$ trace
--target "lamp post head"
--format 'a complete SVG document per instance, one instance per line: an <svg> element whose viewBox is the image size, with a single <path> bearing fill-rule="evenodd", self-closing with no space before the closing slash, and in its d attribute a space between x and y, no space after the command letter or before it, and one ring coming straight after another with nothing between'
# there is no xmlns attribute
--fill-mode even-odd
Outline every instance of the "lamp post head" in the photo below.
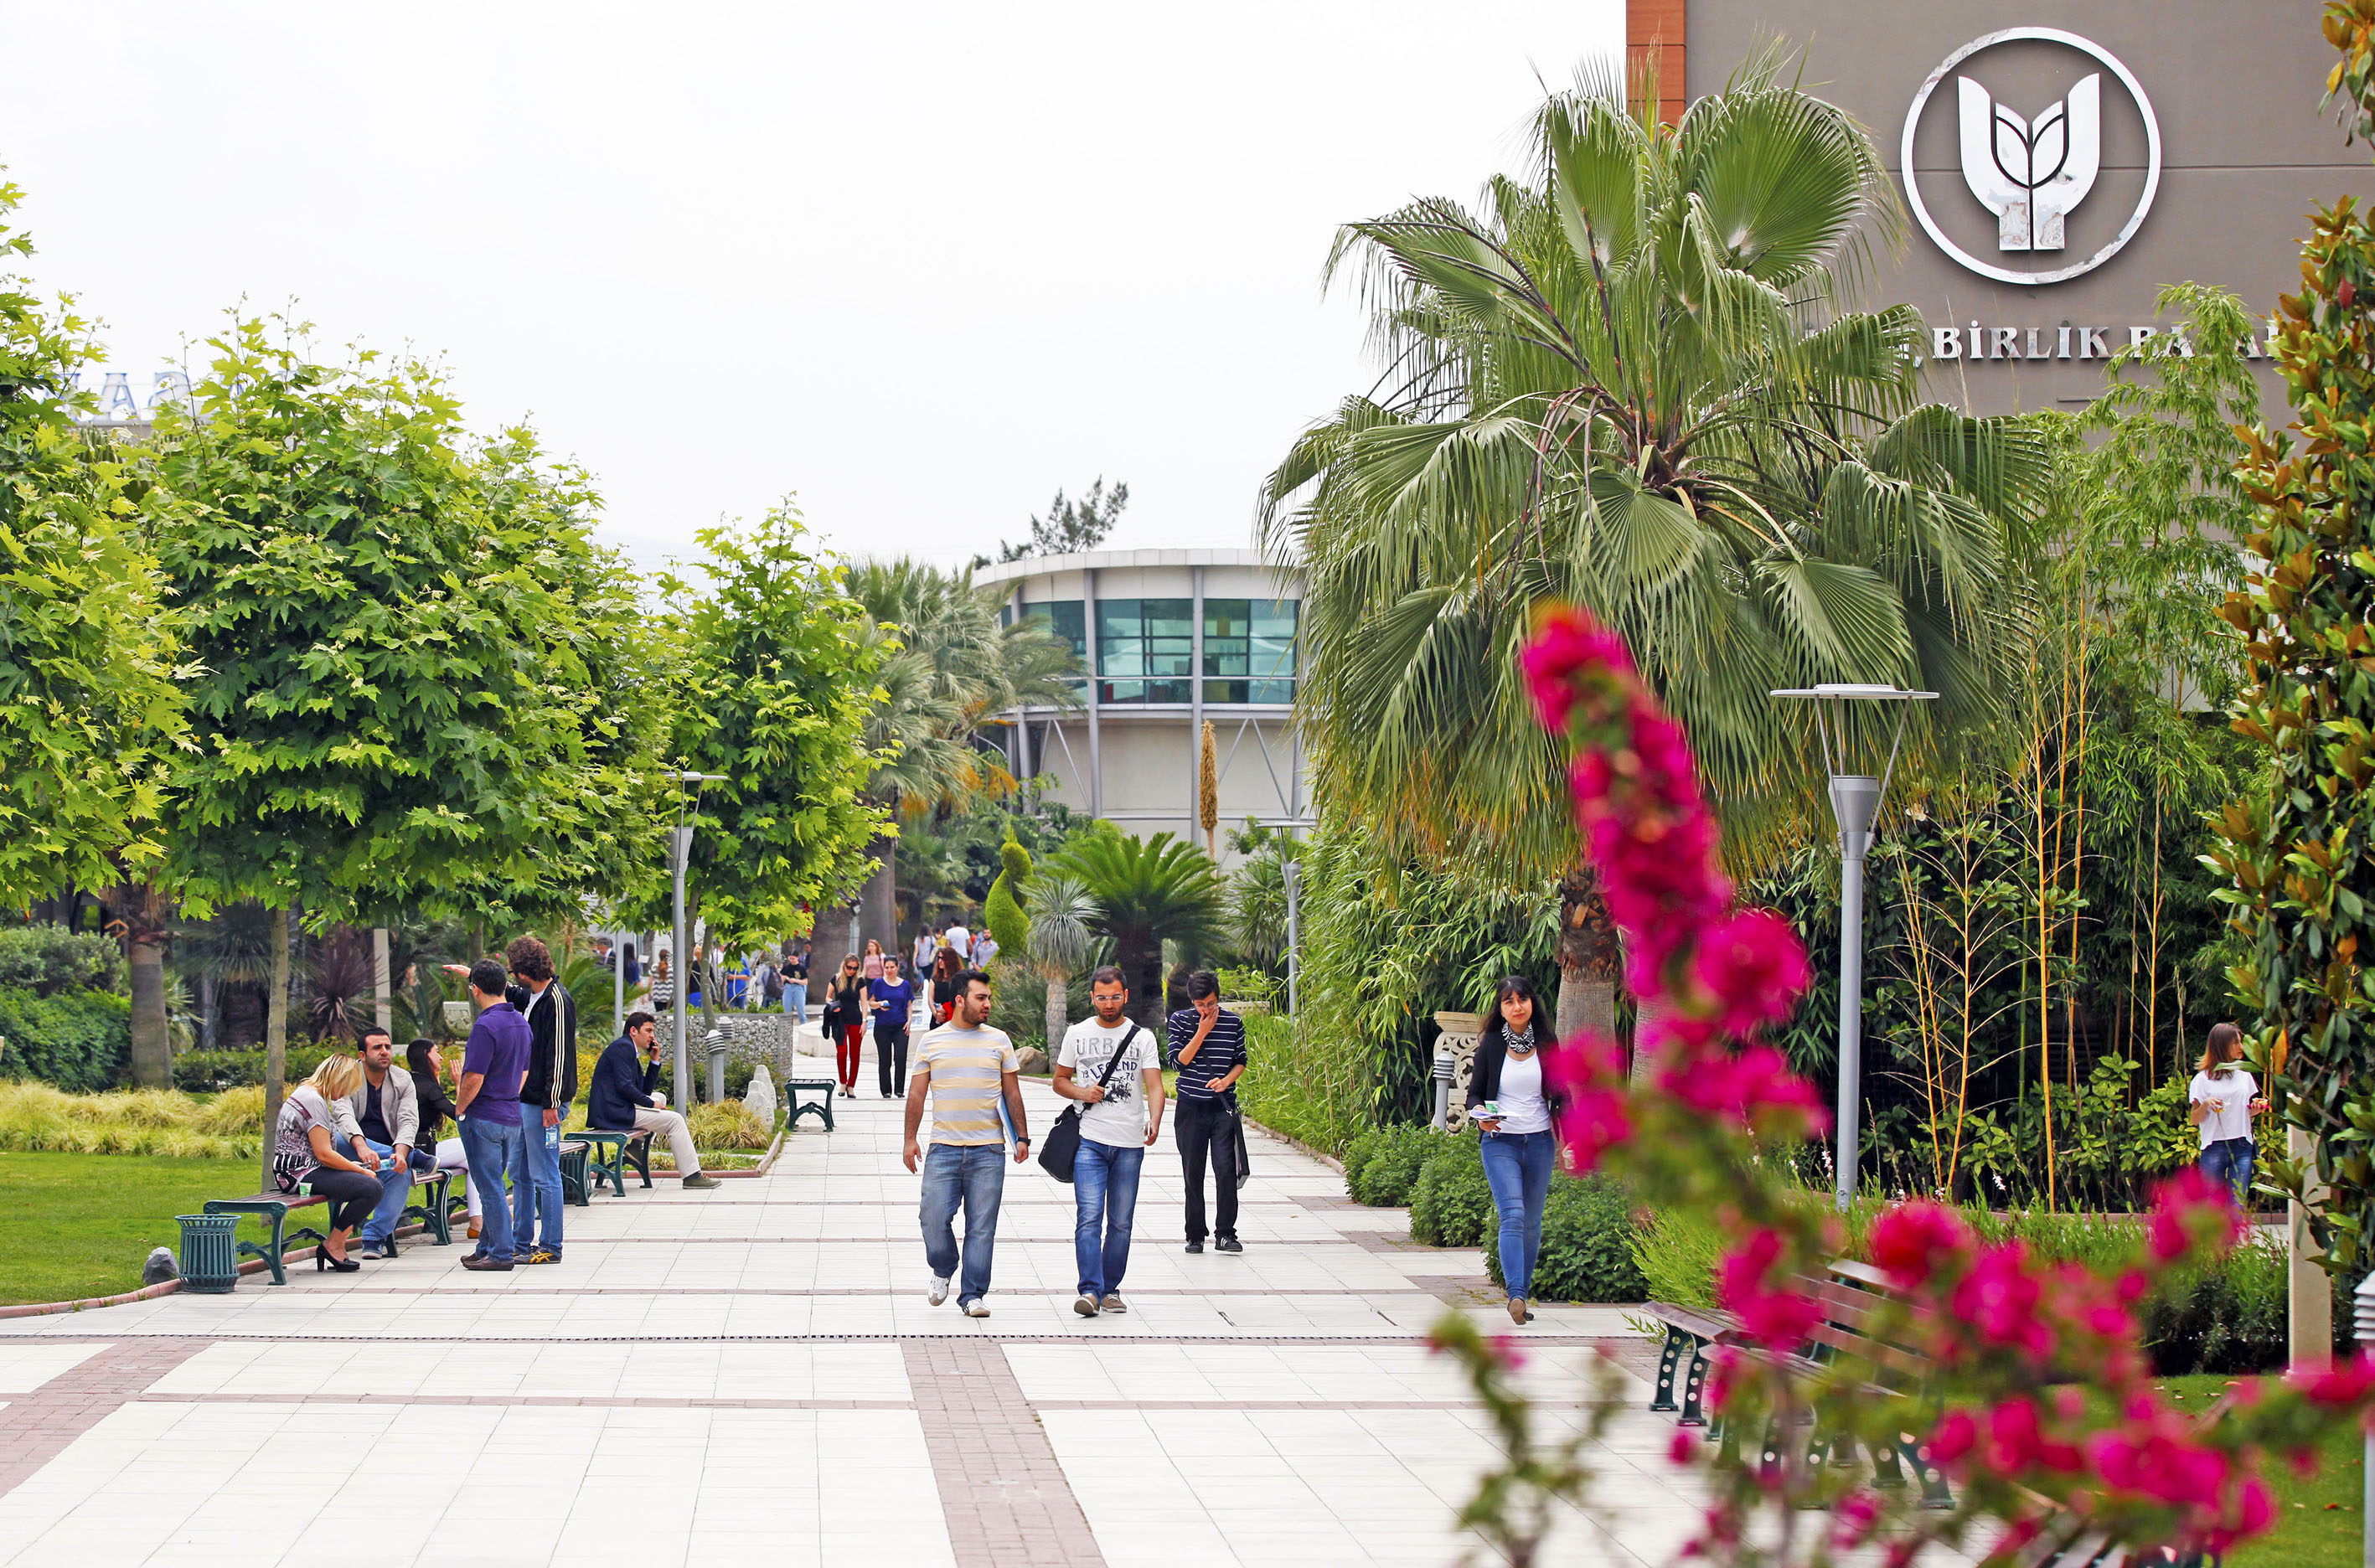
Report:
<svg viewBox="0 0 2375 1568"><path fill-rule="evenodd" d="M1813 705L1828 778L1829 794L1844 859L1861 861L1869 847L1880 804L1899 750L1906 725L1916 702L1935 701L1939 694L1871 684L1830 683L1805 689L1775 690L1768 694L1777 699L1808 701ZM1898 704L1885 763L1877 775L1851 769L1856 726L1849 719L1852 703Z"/></svg>

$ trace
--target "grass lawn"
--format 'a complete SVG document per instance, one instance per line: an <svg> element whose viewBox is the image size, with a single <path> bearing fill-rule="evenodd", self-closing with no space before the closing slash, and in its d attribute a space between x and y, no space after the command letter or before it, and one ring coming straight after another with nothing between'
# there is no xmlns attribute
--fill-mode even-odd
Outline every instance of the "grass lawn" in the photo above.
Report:
<svg viewBox="0 0 2375 1568"><path fill-rule="evenodd" d="M179 1247L178 1214L198 1212L206 1198L247 1196L256 1191L260 1166L255 1161L59 1153L0 1153L0 1304L89 1298L138 1289L142 1264L152 1246Z"/></svg>
<svg viewBox="0 0 2375 1568"><path fill-rule="evenodd" d="M2318 1472L2305 1480L2279 1462L2267 1477L2277 1503L2278 1518L2274 1531L2243 1546L2227 1558L2227 1568L2356 1568L2362 1561L2363 1433L2353 1426L2329 1439ZM2158 1383L2182 1409L2206 1412L2234 1380L2221 1373L2174 1377Z"/></svg>

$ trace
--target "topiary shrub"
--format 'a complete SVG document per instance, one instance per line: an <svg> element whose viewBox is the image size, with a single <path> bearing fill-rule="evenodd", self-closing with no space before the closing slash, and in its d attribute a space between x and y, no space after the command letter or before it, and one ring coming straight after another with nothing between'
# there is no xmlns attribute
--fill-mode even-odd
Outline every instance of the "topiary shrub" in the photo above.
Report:
<svg viewBox="0 0 2375 1568"><path fill-rule="evenodd" d="M1353 1138L1343 1157L1348 1196L1360 1204L1375 1207L1399 1207L1408 1204L1421 1170L1431 1153L1447 1139L1424 1126L1403 1125L1368 1129Z"/></svg>
<svg viewBox="0 0 2375 1568"><path fill-rule="evenodd" d="M1434 1136L1436 1146L1422 1170L1411 1194L1412 1239L1426 1245L1479 1246L1487 1229L1496 1223L1496 1211L1481 1161L1481 1138L1473 1133Z"/></svg>
<svg viewBox="0 0 2375 1568"><path fill-rule="evenodd" d="M0 987L0 1037L7 1043L0 1054L0 1076L41 1080L73 1092L89 1093L111 1089L123 1081L129 1060L129 1000L104 991L69 990L44 996L24 987Z"/></svg>
<svg viewBox="0 0 2375 1568"><path fill-rule="evenodd" d="M999 851L1002 869L990 889L985 903L984 923L1001 952L1022 959L1028 952L1030 925L1021 900L1033 869L1032 857L1010 831Z"/></svg>
<svg viewBox="0 0 2375 1568"><path fill-rule="evenodd" d="M1598 1175L1578 1179L1554 1173L1545 1203L1542 1240L1531 1287L1536 1299L1593 1303L1638 1303L1648 1298L1648 1285L1633 1256L1636 1226L1631 1198L1618 1184ZM1498 1248L1498 1217L1488 1222L1483 1244L1488 1273L1496 1284L1505 1284Z"/></svg>

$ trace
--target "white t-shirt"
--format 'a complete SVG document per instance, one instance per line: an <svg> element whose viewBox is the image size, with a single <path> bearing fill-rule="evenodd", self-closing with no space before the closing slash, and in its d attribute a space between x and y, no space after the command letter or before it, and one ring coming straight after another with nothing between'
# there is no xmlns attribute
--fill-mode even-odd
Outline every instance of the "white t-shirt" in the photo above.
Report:
<svg viewBox="0 0 2375 1568"><path fill-rule="evenodd" d="M2189 1102L2209 1104L2212 1108L2199 1126L2202 1147L2207 1149L2212 1143L2252 1137L2249 1106L2259 1091L2251 1074L2238 1066L2215 1076L2197 1072L2189 1087Z"/></svg>
<svg viewBox="0 0 2375 1568"><path fill-rule="evenodd" d="M1542 1089L1541 1053L1539 1049L1524 1057L1512 1054L1506 1056L1500 1076L1497 1103L1505 1115L1495 1130L1511 1135L1549 1131L1550 1113Z"/></svg>
<svg viewBox="0 0 2375 1568"><path fill-rule="evenodd" d="M1126 1019L1117 1026L1108 1031L1093 1016L1069 1026L1064 1037L1056 1065L1073 1068L1075 1084L1083 1087L1097 1085L1120 1042L1135 1028L1138 1032L1127 1057L1105 1084L1105 1099L1083 1106L1080 1130L1084 1138L1115 1148L1144 1147L1147 1124L1140 1073L1161 1068L1160 1048L1153 1033Z"/></svg>
<svg viewBox="0 0 2375 1568"><path fill-rule="evenodd" d="M971 933L969 929L958 924L953 924L943 932L943 944L952 949L962 957L970 951Z"/></svg>

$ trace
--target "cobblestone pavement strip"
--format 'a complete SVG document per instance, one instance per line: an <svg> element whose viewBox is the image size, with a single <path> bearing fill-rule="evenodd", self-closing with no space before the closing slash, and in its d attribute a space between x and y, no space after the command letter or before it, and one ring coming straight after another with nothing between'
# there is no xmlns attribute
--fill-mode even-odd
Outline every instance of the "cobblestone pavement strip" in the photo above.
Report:
<svg viewBox="0 0 2375 1568"><path fill-rule="evenodd" d="M1183 1255L1181 1170L1168 1137L1147 1155L1124 1316L1075 1316L1069 1193L1033 1168L1010 1168L988 1320L927 1303L914 1177L901 1167L899 1105L875 1097L870 1058L833 1133L804 1120L767 1177L703 1195L665 1184L569 1209L561 1265L479 1276L425 1240L353 1277L295 1273L285 1289L247 1279L229 1296L172 1295L87 1313L0 1321L0 1564L471 1564L725 1563L1216 1565L1455 1562L1471 1544L1450 1523L1494 1452L1481 1415L1422 1337L1449 1306L1508 1334L1476 1254L1398 1244L1393 1214L1342 1204L1336 1173L1281 1142L1259 1138L1241 1220L1245 1255ZM1663 1461L1671 1429L1637 1387L1597 1453L1604 1515L1562 1518L1545 1560L1624 1564L1665 1561L1696 1526L1696 1495ZM1639 1341L1622 1309L1547 1306L1521 1331L1548 1426L1572 1421L1582 1365L1605 1349L1639 1366ZM1045 1128L1058 1104L1042 1080L1026 1088L1033 1126ZM806 1057L799 1076L829 1077L827 1061Z"/></svg>

